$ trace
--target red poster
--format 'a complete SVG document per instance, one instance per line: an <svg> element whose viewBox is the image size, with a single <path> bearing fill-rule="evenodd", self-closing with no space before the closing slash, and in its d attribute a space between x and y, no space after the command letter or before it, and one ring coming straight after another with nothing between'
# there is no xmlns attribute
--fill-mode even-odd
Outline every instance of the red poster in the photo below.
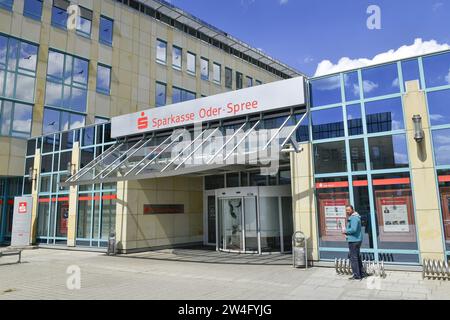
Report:
<svg viewBox="0 0 450 320"><path fill-rule="evenodd" d="M443 221L445 238L446 241L450 241L450 187L442 187L444 188L440 188L440 192L442 208Z"/></svg>
<svg viewBox="0 0 450 320"><path fill-rule="evenodd" d="M416 236L414 216L414 212L412 203L411 190L399 189L401 190L380 190L375 192L379 236L380 241L385 242L416 242Z"/></svg>
<svg viewBox="0 0 450 320"><path fill-rule="evenodd" d="M349 198L349 192L338 192L336 193L318 193L319 206L320 228L321 237L323 241L345 241L345 235L342 234L342 230L346 225L346 206L350 203Z"/></svg>

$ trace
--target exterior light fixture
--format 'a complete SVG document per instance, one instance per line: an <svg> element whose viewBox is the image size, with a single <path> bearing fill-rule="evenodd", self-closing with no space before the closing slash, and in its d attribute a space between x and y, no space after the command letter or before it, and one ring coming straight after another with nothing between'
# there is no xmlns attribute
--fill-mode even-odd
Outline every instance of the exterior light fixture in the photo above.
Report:
<svg viewBox="0 0 450 320"><path fill-rule="evenodd" d="M37 170L32 167L34 166L30 166L28 171L29 177L28 175L28 180L31 182L36 180Z"/></svg>
<svg viewBox="0 0 450 320"><path fill-rule="evenodd" d="M414 124L414 139L417 143L421 143L423 141L424 137L424 133L422 125L422 117L419 115L414 115L412 119Z"/></svg>
<svg viewBox="0 0 450 320"><path fill-rule="evenodd" d="M68 171L70 176L72 176L75 172L75 164L73 164L70 162L68 162L67 165L67 171Z"/></svg>

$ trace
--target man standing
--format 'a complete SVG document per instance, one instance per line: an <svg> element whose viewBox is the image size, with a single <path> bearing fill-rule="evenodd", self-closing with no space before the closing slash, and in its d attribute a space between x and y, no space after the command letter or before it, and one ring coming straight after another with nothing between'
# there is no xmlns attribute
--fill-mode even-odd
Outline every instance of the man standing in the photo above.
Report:
<svg viewBox="0 0 450 320"><path fill-rule="evenodd" d="M349 280L361 280L365 276L362 264L362 260L360 254L360 250L363 238L362 233L361 222L361 218L359 214L355 212L353 206L350 205L346 206L347 223L347 227L343 229L343 234L345 234L349 247L350 255L350 259L353 275Z"/></svg>

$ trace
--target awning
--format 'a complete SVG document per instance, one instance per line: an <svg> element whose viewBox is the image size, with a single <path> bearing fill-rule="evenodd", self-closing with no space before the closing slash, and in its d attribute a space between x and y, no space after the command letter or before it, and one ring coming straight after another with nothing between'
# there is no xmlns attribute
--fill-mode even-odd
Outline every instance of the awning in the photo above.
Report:
<svg viewBox="0 0 450 320"><path fill-rule="evenodd" d="M217 125L206 128L200 128L188 130L178 129L169 134L163 134L159 135L155 133L138 137L129 137L119 141L63 183L62 186L113 182L183 175L205 175L209 173L220 171L234 171L267 166L276 161L289 161L289 156L286 151L301 151L296 138L296 132L306 117L306 112L267 119L251 119L245 122L228 125Z"/></svg>

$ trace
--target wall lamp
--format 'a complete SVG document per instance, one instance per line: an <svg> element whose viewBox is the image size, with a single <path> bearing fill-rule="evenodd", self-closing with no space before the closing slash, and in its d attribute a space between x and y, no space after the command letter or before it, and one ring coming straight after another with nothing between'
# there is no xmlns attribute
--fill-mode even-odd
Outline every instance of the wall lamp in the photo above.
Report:
<svg viewBox="0 0 450 320"><path fill-rule="evenodd" d="M69 176L72 176L74 173L75 175L76 165L70 162L68 162L67 165L67 171L69 172Z"/></svg>
<svg viewBox="0 0 450 320"><path fill-rule="evenodd" d="M32 182L33 180L34 182L37 178L37 169L34 169L33 166L30 166L28 172L28 181Z"/></svg>
<svg viewBox="0 0 450 320"><path fill-rule="evenodd" d="M417 143L421 143L423 141L424 137L424 133L422 125L422 117L419 115L414 115L412 119L413 120L414 128L414 139Z"/></svg>

